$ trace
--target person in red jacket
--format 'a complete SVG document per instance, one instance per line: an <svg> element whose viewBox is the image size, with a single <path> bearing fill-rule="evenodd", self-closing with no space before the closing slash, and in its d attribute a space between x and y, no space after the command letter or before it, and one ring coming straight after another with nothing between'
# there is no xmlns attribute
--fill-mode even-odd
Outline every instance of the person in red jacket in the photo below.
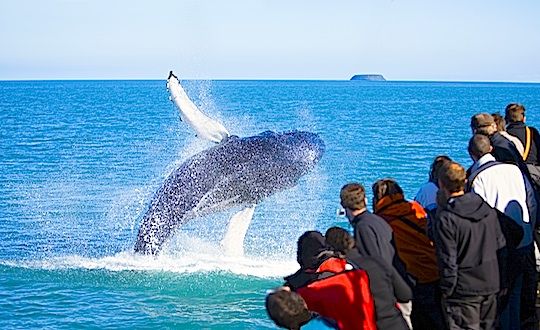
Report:
<svg viewBox="0 0 540 330"><path fill-rule="evenodd" d="M300 236L298 241L297 258L301 268L294 274L285 278L285 285L301 295L306 302L308 309L335 321L341 330L359 330L363 329L372 330L376 329L374 301L369 286L369 279L365 270L355 268L344 259L338 257L336 253L329 249L326 245L324 237L319 231L309 231Z"/></svg>
<svg viewBox="0 0 540 330"><path fill-rule="evenodd" d="M412 290L399 274L395 268L376 258L367 256L362 256L356 248L354 237L344 229L339 227L331 227L326 231L325 236L327 244L342 257L355 266L366 271L369 277L369 283L375 306L376 320L378 329L392 330L408 330L409 327L400 310L397 305L397 302L406 303L412 299Z"/></svg>

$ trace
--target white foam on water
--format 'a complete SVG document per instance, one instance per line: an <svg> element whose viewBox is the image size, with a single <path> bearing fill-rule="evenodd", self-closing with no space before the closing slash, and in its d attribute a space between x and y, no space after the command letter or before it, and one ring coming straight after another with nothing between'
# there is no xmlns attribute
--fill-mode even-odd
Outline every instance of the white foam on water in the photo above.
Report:
<svg viewBox="0 0 540 330"><path fill-rule="evenodd" d="M279 278L294 273L298 268L298 264L288 256L276 256L272 258L256 256L230 256L225 254L217 244L183 234L175 243L179 245L182 241L182 247L172 246L167 246L161 254L155 257L135 254L131 252L122 252L109 256L96 258L73 255L54 257L38 260L10 260L0 262L3 266L20 267L35 269L56 270L72 269L93 270L99 269L111 271L133 271L168 272L184 274L220 272L226 272L238 275L244 275L262 278Z"/></svg>
<svg viewBox="0 0 540 330"><path fill-rule="evenodd" d="M265 278L279 278L293 273L299 266L293 261L273 260L248 257L231 257L200 253L174 257L164 255L156 258L148 256L135 255L129 252L122 252L115 255L99 258L91 258L75 255L51 258L46 260L2 261L1 264L12 267L21 267L34 269L55 270L71 269L94 270L99 269L111 271L138 271L184 273L206 273L223 271L238 275L244 275Z"/></svg>

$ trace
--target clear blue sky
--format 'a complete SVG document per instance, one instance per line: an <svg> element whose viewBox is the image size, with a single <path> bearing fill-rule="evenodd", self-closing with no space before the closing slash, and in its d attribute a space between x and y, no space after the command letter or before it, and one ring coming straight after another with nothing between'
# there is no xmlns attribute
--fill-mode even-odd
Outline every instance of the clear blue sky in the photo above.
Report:
<svg viewBox="0 0 540 330"><path fill-rule="evenodd" d="M166 1L108 0L0 0L0 80L22 79L164 79L171 68L187 79L347 79L355 73L380 73L393 80L540 81L540 1L464 0L369 0L318 1L270 0L219 1L191 0Z"/></svg>

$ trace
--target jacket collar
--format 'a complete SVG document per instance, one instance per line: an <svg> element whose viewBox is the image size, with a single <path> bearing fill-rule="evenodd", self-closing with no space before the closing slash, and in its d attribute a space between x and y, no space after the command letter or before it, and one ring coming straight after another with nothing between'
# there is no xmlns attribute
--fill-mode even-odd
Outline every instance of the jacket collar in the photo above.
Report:
<svg viewBox="0 0 540 330"><path fill-rule="evenodd" d="M363 216L371 213L366 209L365 211L355 216L350 222L353 226L354 225L360 221L363 217Z"/></svg>
<svg viewBox="0 0 540 330"><path fill-rule="evenodd" d="M524 122L512 122L514 123L510 123L505 127L510 128L517 128L524 127L526 126Z"/></svg>
<svg viewBox="0 0 540 330"><path fill-rule="evenodd" d="M471 173L475 172L478 168L487 163L491 161L495 161L496 160L492 154L488 153L487 153L475 162L471 168Z"/></svg>

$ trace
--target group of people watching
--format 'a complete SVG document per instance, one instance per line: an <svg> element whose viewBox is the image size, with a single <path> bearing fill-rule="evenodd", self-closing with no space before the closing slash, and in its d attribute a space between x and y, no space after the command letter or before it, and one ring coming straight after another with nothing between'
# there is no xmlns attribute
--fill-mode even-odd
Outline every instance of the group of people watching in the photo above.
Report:
<svg viewBox="0 0 540 330"><path fill-rule="evenodd" d="M341 205L353 229L353 235L343 228L331 227L323 234L317 231L308 231L298 238L297 259L301 269L286 278L284 285L266 296L266 307L269 317L280 327L294 329L539 329L536 309L537 275L535 261L535 239L540 181L540 135L536 129L525 124L525 108L519 104L508 104L504 115L480 113L471 117L472 136L467 149L474 164L468 169L446 156L437 156L432 163L428 182L420 188L414 200L407 200L400 185L394 179L381 179L372 184L373 212L369 211L364 185L357 183L347 183L340 191Z"/></svg>

